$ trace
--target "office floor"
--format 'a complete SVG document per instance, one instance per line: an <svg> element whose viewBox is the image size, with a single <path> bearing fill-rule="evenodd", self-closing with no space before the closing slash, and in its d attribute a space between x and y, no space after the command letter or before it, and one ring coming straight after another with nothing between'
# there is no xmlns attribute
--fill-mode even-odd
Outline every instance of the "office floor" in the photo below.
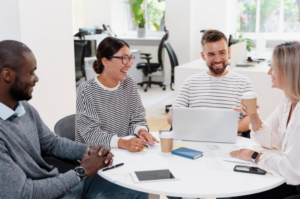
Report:
<svg viewBox="0 0 300 199"><path fill-rule="evenodd" d="M170 104L172 104L175 94L174 96L174 91L171 91L168 87L164 92L160 87L156 86L154 86L146 92L144 92L142 88L138 88L139 93L141 97L142 102L146 110L146 118L151 132L161 130L166 130L169 128L169 124L167 122L167 114L165 111L165 105Z"/></svg>

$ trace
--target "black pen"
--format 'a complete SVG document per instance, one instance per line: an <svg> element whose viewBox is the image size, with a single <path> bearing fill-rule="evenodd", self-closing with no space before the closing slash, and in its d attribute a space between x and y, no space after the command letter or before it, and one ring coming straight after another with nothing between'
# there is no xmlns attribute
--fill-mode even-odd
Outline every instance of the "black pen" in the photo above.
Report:
<svg viewBox="0 0 300 199"><path fill-rule="evenodd" d="M140 138L137 134L133 134L138 138ZM148 147L147 143L145 146L148 148Z"/></svg>
<svg viewBox="0 0 300 199"><path fill-rule="evenodd" d="M124 163L119 163L121 164L114 165L108 168L105 168L101 171L105 171L116 168L120 166L124 165Z"/></svg>

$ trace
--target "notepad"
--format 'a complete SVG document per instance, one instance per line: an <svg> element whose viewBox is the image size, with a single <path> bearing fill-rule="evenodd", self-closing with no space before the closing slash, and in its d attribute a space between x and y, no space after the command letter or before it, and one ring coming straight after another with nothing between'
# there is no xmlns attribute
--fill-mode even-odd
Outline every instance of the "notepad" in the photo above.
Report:
<svg viewBox="0 0 300 199"><path fill-rule="evenodd" d="M177 155L180 156L191 159L194 159L192 160L199 158L203 156L203 152L187 148L183 147L181 147L177 149L172 151L171 154Z"/></svg>

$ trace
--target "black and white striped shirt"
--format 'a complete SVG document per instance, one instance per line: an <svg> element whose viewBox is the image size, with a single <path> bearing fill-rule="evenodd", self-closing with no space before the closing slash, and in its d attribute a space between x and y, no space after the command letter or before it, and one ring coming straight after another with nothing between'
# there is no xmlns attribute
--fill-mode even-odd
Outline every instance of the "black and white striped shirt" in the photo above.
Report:
<svg viewBox="0 0 300 199"><path fill-rule="evenodd" d="M113 88L108 88L101 84L96 77L83 83L79 86L77 94L76 113L76 126L75 141L92 145L97 145L103 143L107 147L118 147L118 142L119 138L132 134L137 134L138 129L145 128L148 132L148 127L146 123L145 115L145 111L138 93L136 84L131 76L127 76L126 81L121 81L117 87Z"/></svg>
<svg viewBox="0 0 300 199"><path fill-rule="evenodd" d="M185 107L198 108L203 107L220 108L224 108L231 109L234 107L239 107L240 103L239 99L240 99L244 92L253 91L252 83L248 78L243 75L230 71L225 75L220 77L216 77L208 75L206 71L205 71L198 74L188 77L183 83L173 104L173 107Z"/></svg>

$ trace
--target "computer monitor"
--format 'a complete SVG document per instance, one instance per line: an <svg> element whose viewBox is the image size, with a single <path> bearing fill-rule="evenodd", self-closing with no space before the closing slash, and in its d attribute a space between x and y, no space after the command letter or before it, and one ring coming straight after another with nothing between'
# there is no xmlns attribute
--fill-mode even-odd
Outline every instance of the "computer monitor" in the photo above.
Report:
<svg viewBox="0 0 300 199"><path fill-rule="evenodd" d="M237 43L236 43L230 46L231 50L230 51L230 66L233 67L234 67L240 62L246 61L247 55L246 41L241 42Z"/></svg>

